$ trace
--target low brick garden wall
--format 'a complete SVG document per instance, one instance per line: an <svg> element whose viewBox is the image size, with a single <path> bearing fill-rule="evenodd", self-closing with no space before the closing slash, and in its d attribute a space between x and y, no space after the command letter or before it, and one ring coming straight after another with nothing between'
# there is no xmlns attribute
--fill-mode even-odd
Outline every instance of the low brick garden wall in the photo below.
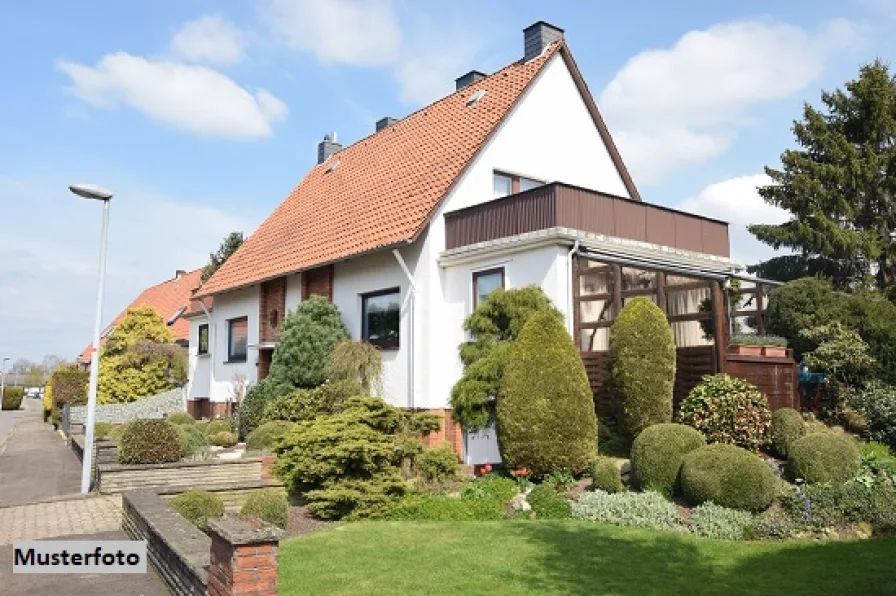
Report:
<svg viewBox="0 0 896 596"><path fill-rule="evenodd" d="M283 536L280 530L257 520L249 520L238 517L227 517L209 520L210 538L170 507L165 497L173 496L173 491L162 496L152 488L123 492L122 505L122 528L133 540L146 540L148 560L172 594L195 596L210 594L225 596L250 593L265 596L277 594L277 560L279 539Z"/></svg>
<svg viewBox="0 0 896 596"><path fill-rule="evenodd" d="M96 484L99 492L106 494L144 488L190 488L235 483L260 481L262 477L262 457L231 460L221 460L191 461L157 464L101 464L97 466L97 477Z"/></svg>

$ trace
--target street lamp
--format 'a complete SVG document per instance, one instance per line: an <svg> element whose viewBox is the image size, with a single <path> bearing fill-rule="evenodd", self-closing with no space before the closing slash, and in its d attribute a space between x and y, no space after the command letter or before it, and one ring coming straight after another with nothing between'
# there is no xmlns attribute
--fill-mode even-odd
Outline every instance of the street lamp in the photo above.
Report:
<svg viewBox="0 0 896 596"><path fill-rule="evenodd" d="M101 327L107 243L107 236L110 200L113 196L113 192L95 185L85 184L77 184L69 186L70 191L83 198L103 201L103 216L102 221L98 279L98 288L93 341L91 351L91 362L88 393L87 416L85 424L85 447L83 451L81 490L81 494L87 494L90 488L93 452L95 417L97 395L100 333Z"/></svg>
<svg viewBox="0 0 896 596"><path fill-rule="evenodd" d="M11 357L3 357L0 361L0 403L5 396L5 364Z"/></svg>

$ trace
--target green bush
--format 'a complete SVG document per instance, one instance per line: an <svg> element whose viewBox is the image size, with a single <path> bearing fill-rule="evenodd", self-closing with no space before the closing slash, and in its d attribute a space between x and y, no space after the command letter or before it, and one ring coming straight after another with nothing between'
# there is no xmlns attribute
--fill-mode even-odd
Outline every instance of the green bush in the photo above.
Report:
<svg viewBox="0 0 896 596"><path fill-rule="evenodd" d="M506 504L502 503L498 499L490 498L465 496L461 498L435 494L408 494L387 508L377 517L390 520L411 521L487 521L504 519Z"/></svg>
<svg viewBox="0 0 896 596"><path fill-rule="evenodd" d="M693 428L685 425L670 423L663 423L647 427L634 440L631 452L631 467L633 484L642 489L654 490L668 496L676 494L679 484L679 473L684 456L695 449L705 446L706 442L702 434Z"/></svg>
<svg viewBox="0 0 896 596"><path fill-rule="evenodd" d="M175 427L178 433L182 453L182 457L187 458L194 456L198 452L209 444L208 439L202 431L194 425L176 424Z"/></svg>
<svg viewBox="0 0 896 596"><path fill-rule="evenodd" d="M566 519L571 517L571 504L567 499L559 494L553 487L543 484L533 487L527 496L527 500L531 507L537 518L544 519Z"/></svg>
<svg viewBox="0 0 896 596"><path fill-rule="evenodd" d="M275 386L269 381L270 376L250 387L247 391L237 410L238 428L238 436L244 440L261 422L266 405L278 396L274 392Z"/></svg>
<svg viewBox="0 0 896 596"><path fill-rule="evenodd" d="M771 423L771 414L766 396L753 385L742 379L723 374L705 376L681 404L678 418L679 422L694 427L704 435L709 443L722 443L733 444L755 452L766 443L768 430Z"/></svg>
<svg viewBox="0 0 896 596"><path fill-rule="evenodd" d="M344 340L349 339L349 335L341 320L338 309L323 296L313 295L308 299L302 302L295 311L289 312L284 318L278 337L278 341L272 357L269 375L270 382L277 387L274 397L281 395L297 388L311 388L321 385L326 379L326 374L331 353L335 345Z"/></svg>
<svg viewBox="0 0 896 596"><path fill-rule="evenodd" d="M723 507L710 502L702 504L691 510L690 523L691 532L701 537L726 540L742 540L753 524L753 517L749 512Z"/></svg>
<svg viewBox="0 0 896 596"><path fill-rule="evenodd" d="M599 452L604 455L625 458L629 456L631 445L631 438L626 435L619 426L619 422L615 417L609 416L599 416L598 422Z"/></svg>
<svg viewBox="0 0 896 596"><path fill-rule="evenodd" d="M773 413L771 421L770 434L770 442L775 452L779 455L786 458L788 454L789 446L798 439L806 435L807 431L806 425L800 413L792 408L781 408Z"/></svg>
<svg viewBox="0 0 896 596"><path fill-rule="evenodd" d="M94 427L94 438L98 439L108 437L114 426L107 422L95 422Z"/></svg>
<svg viewBox="0 0 896 596"><path fill-rule="evenodd" d="M841 323L836 322L799 331L801 336L814 342L817 346L814 350L805 353L803 360L812 370L826 373L832 380L851 386L857 386L870 375L877 365L868 345L855 330L846 327Z"/></svg>
<svg viewBox="0 0 896 596"><path fill-rule="evenodd" d="M276 526L285 529L288 521L289 513L289 508L286 496L281 490L271 489L267 489L253 492L248 496L245 503L241 509L241 514L251 516L258 517L268 523Z"/></svg>
<svg viewBox="0 0 896 596"><path fill-rule="evenodd" d="M290 430L294 427L294 423L283 420L273 420L262 424L250 433L246 440L246 448L249 450L273 449L274 445Z"/></svg>
<svg viewBox="0 0 896 596"><path fill-rule="evenodd" d="M210 444L214 446L227 447L233 447L237 442L237 437L235 433L227 431L223 431L206 436Z"/></svg>
<svg viewBox="0 0 896 596"><path fill-rule="evenodd" d="M124 431L124 425L120 425L118 426L114 426L107 434L106 438L112 441L117 445L119 445Z"/></svg>
<svg viewBox="0 0 896 596"><path fill-rule="evenodd" d="M314 420L298 422L275 447L278 473L292 493L303 494L311 511L320 517L331 519L364 517L378 512L404 494L407 488L398 469L406 455L407 437L432 430L433 416L424 416L392 407L379 398L356 397L349 400L344 411L330 416L322 416Z"/></svg>
<svg viewBox="0 0 896 596"><path fill-rule="evenodd" d="M210 437L222 432L232 432L233 428L231 422L224 418L218 418L209 422L209 424L203 429L206 436Z"/></svg>
<svg viewBox="0 0 896 596"><path fill-rule="evenodd" d="M21 387L14 387L5 387L2 398L2 404L0 404L0 409L5 410L17 410L20 408L24 395L24 389Z"/></svg>
<svg viewBox="0 0 896 596"><path fill-rule="evenodd" d="M848 392L846 399L847 404L862 415L866 423L862 435L872 440L888 445L892 449L896 449L896 387L877 382L871 382L864 387Z"/></svg>
<svg viewBox="0 0 896 596"><path fill-rule="evenodd" d="M613 392L618 402L620 424L629 437L635 437L649 425L672 421L672 401L676 364L676 351L672 330L662 310L650 298L638 297L630 301L617 316L610 331L610 368Z"/></svg>
<svg viewBox="0 0 896 596"><path fill-rule="evenodd" d="M118 443L117 455L119 463L128 464L144 464L174 462L181 459L182 444L176 426L164 420L156 419L137 419L126 424L123 429L121 439Z"/></svg>
<svg viewBox="0 0 896 596"><path fill-rule="evenodd" d="M383 368L381 352L378 348L368 343L349 340L345 340L336 344L331 351L327 366L327 379L346 382L359 388L355 394L368 395L379 393L382 388L382 378Z"/></svg>
<svg viewBox="0 0 896 596"><path fill-rule="evenodd" d="M354 396L360 395L360 387L355 381L341 381L329 382L312 389L297 389L268 401L264 407L261 422L280 420L295 422L314 419L321 415L334 414L342 410L347 399Z"/></svg>
<svg viewBox="0 0 896 596"><path fill-rule="evenodd" d="M625 488L622 482L620 470L613 459L605 457L596 458L591 470L592 489L604 491L608 493L614 493L623 492Z"/></svg>
<svg viewBox="0 0 896 596"><path fill-rule="evenodd" d="M173 424L179 424L194 425L196 421L192 415L186 412L175 412L167 416L167 420Z"/></svg>
<svg viewBox="0 0 896 596"><path fill-rule="evenodd" d="M60 408L67 403L72 406L81 406L87 404L87 387L89 379L89 371L82 370L76 365L59 367L52 373L50 385L55 407Z"/></svg>
<svg viewBox="0 0 896 596"><path fill-rule="evenodd" d="M207 519L223 516L225 511L224 503L220 497L207 491L194 489L180 494L171 499L170 504L173 509L204 532L208 530Z"/></svg>
<svg viewBox="0 0 896 596"><path fill-rule="evenodd" d="M575 477L568 472L560 470L543 476L543 484L549 486L559 493L568 493L577 485L577 481ZM589 471L591 469L590 465L588 469Z"/></svg>
<svg viewBox="0 0 896 596"><path fill-rule="evenodd" d="M634 527L673 531L685 531L686 527L681 518L678 506L657 493L650 491L641 493L627 492L611 494L599 490L583 493L572 506L572 516L577 519L630 527Z"/></svg>
<svg viewBox="0 0 896 596"><path fill-rule="evenodd" d="M813 278L806 278L793 281L775 289L770 295L765 319L765 325L767 332L784 337L794 349L797 359L801 358L803 354L818 347L813 341L800 336L800 331L833 321L843 320L846 314L846 304L844 299L834 293L828 282Z"/></svg>
<svg viewBox="0 0 896 596"><path fill-rule="evenodd" d="M459 345L459 356L465 367L463 375L452 389L451 398L452 416L465 428L472 429L486 427L493 419L494 407L499 394L510 351L528 319L537 312L548 313L559 321L563 321L562 315L553 305L542 289L536 285L506 290L498 289L490 293L487 299L479 304L464 322L464 328L474 340Z"/></svg>
<svg viewBox="0 0 896 596"><path fill-rule="evenodd" d="M822 484L796 487L783 494L780 499L781 507L798 527L819 530L851 524L864 523L871 525L875 532L884 533L892 533L896 528L896 487L891 485L869 486L854 481L838 485L828 485Z"/></svg>
<svg viewBox="0 0 896 596"><path fill-rule="evenodd" d="M843 483L854 477L861 463L861 455L857 446L851 436L825 433L805 435L791 444L788 453L788 464L792 477L810 484L819 483Z"/></svg>
<svg viewBox="0 0 896 596"><path fill-rule="evenodd" d="M512 479L492 473L478 477L472 482L466 485L462 491L462 497L466 499L480 499L495 500L499 502L502 508L507 505L512 498L519 493L519 488L516 482Z"/></svg>
<svg viewBox="0 0 896 596"><path fill-rule="evenodd" d="M448 480L456 477L458 470L459 462L453 448L450 443L444 442L436 447L424 450L416 459L416 468L419 475L423 478L430 481Z"/></svg>
<svg viewBox="0 0 896 596"><path fill-rule="evenodd" d="M499 446L504 464L511 468L527 468L535 478L560 470L576 474L586 471L597 450L597 424L594 412L593 397L581 356L561 321L550 312L539 312L529 317L511 353L504 375L497 407L497 426Z"/></svg>
<svg viewBox="0 0 896 596"><path fill-rule="evenodd" d="M692 451L684 457L681 472L681 484L684 496L693 506L709 502L729 508L751 511L760 511L766 509L776 497L777 487L777 478L769 467L762 459L746 450L732 445L716 443Z"/></svg>

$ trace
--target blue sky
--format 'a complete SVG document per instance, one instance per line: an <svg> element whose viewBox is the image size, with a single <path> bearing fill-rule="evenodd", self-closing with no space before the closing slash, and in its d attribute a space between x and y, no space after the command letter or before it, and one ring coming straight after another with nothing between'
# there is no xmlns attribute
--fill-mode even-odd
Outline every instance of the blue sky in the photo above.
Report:
<svg viewBox="0 0 896 596"><path fill-rule="evenodd" d="M673 3L641 0L626 3L366 0L184 0L147 3L36 1L0 4L0 74L5 85L0 108L0 355L35 358L51 352L72 358L89 340L92 327L100 205L74 199L65 186L85 180L114 188L105 320L110 319L144 288L172 276L175 269L200 267L227 231L252 231L314 163L316 141L331 130L346 144L367 135L381 116L400 117L453 90L453 79L472 68L491 72L522 56L522 28L541 18L561 27L645 200L731 220L735 258L748 263L769 254L742 231L746 222L781 221L782 214L764 205L754 194L765 164L773 165L792 140L789 128L805 101L817 104L821 88L832 89L856 75L859 64L896 54L896 0L715 2L692 0Z"/></svg>

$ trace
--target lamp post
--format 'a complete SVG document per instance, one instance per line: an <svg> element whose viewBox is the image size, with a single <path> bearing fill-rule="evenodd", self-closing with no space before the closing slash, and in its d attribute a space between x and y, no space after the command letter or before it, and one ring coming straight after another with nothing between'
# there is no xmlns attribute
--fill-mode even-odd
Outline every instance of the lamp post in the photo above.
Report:
<svg viewBox="0 0 896 596"><path fill-rule="evenodd" d="M91 352L91 360L88 395L87 414L85 425L85 445L83 453L81 488L81 494L87 494L90 490L94 436L94 429L98 380L99 348L103 300L109 214L109 207L113 192L94 185L84 184L76 184L69 186L70 191L83 198L103 201L103 209L98 278L98 287L94 331Z"/></svg>
<svg viewBox="0 0 896 596"><path fill-rule="evenodd" d="M0 361L0 403L5 396L5 364L11 357L3 357Z"/></svg>

